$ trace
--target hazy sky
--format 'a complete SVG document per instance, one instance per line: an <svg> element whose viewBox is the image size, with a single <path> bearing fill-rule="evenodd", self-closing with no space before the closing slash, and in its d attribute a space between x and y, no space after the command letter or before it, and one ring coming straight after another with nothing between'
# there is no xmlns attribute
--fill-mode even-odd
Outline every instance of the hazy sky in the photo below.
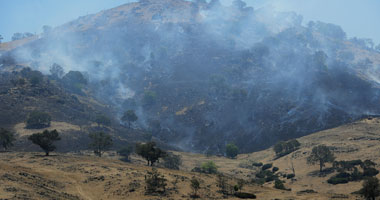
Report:
<svg viewBox="0 0 380 200"><path fill-rule="evenodd" d="M0 0L0 34L5 38L4 41L9 41L14 32L24 32L41 33L43 25L57 26L69 21L85 15L95 13L102 10L111 8L135 0ZM380 0L244 0L250 5L256 8L264 6L273 6L276 10L283 11L294 11L304 16L304 22L311 20L317 20L336 24L342 27L349 37L364 37L374 39L375 43L380 43ZM233 0L220 0L228 5Z"/></svg>

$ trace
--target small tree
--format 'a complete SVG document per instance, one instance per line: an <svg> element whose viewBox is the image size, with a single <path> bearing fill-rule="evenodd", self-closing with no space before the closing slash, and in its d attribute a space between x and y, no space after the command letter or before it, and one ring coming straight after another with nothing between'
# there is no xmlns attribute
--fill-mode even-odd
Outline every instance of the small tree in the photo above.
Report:
<svg viewBox="0 0 380 200"><path fill-rule="evenodd" d="M13 146L13 141L14 143L15 139L14 133L5 129L1 128L0 131L0 143L6 151L9 147Z"/></svg>
<svg viewBox="0 0 380 200"><path fill-rule="evenodd" d="M95 155L101 157L105 150L109 149L112 145L112 139L110 135L103 132L96 132L94 133L90 133L89 136L90 137L92 141L89 146L94 150Z"/></svg>
<svg viewBox="0 0 380 200"><path fill-rule="evenodd" d="M64 75L64 71L62 67L59 65L55 63L50 67L50 70L49 70L51 74L54 78L60 78Z"/></svg>
<svg viewBox="0 0 380 200"><path fill-rule="evenodd" d="M118 151L117 152L119 155L123 157L122 161L123 160L126 161L130 161L129 157L132 152L133 152L133 148L132 146L129 146L125 147L121 149Z"/></svg>
<svg viewBox="0 0 380 200"><path fill-rule="evenodd" d="M147 160L147 165L153 166L154 163L159 160L159 158L163 157L167 154L164 151L157 147L156 146L155 142L150 142L143 144L144 143L136 144L136 153Z"/></svg>
<svg viewBox="0 0 380 200"><path fill-rule="evenodd" d="M234 144L227 144L226 147L226 153L227 157L231 158L235 158L238 154L239 150L237 146Z"/></svg>
<svg viewBox="0 0 380 200"><path fill-rule="evenodd" d="M26 121L26 128L33 129L39 129L49 127L51 122L51 116L47 113L36 111L32 111L34 112L30 113Z"/></svg>
<svg viewBox="0 0 380 200"><path fill-rule="evenodd" d="M95 121L98 125L98 126L102 125L106 126L110 126L111 125L111 121L107 116L103 115L97 115L95 119Z"/></svg>
<svg viewBox="0 0 380 200"><path fill-rule="evenodd" d="M55 144L54 146L52 142L57 141L61 139L57 130L50 131L46 130L41 133L35 133L27 138L35 144L39 146L45 151L47 157L48 155L49 157L49 152L54 151L56 148Z"/></svg>
<svg viewBox="0 0 380 200"><path fill-rule="evenodd" d="M363 184L363 188L359 191L363 197L364 196L367 200L375 200L376 198L376 197L380 196L380 192L379 181L376 177L369 177Z"/></svg>
<svg viewBox="0 0 380 200"><path fill-rule="evenodd" d="M333 153L327 146L323 145L320 145L313 148L311 153L307 159L307 163L313 165L319 163L320 168L320 172L322 172L322 170L325 165L325 163L332 162L335 160L334 154Z"/></svg>
<svg viewBox="0 0 380 200"><path fill-rule="evenodd" d="M165 193L166 189L166 181L167 181L164 176L160 174L156 168L153 168L151 172L146 172L148 173L145 177L146 186L145 191L146 189L146 194L158 193L163 194L161 193Z"/></svg>
<svg viewBox="0 0 380 200"><path fill-rule="evenodd" d="M182 163L181 157L180 155L176 155L172 153L168 152L166 156L163 157L164 162L164 166L167 168L172 169L179 170L179 168Z"/></svg>
<svg viewBox="0 0 380 200"><path fill-rule="evenodd" d="M193 198L199 198L199 197L198 193L197 193L200 188L200 183L198 179L194 177L192 177L190 187L191 185L192 191L193 189L193 194L190 196Z"/></svg>
<svg viewBox="0 0 380 200"><path fill-rule="evenodd" d="M130 128L132 122L138 121L136 120L138 119L137 115L136 115L134 110L130 110L126 111L121 119L123 121L128 123L128 127Z"/></svg>

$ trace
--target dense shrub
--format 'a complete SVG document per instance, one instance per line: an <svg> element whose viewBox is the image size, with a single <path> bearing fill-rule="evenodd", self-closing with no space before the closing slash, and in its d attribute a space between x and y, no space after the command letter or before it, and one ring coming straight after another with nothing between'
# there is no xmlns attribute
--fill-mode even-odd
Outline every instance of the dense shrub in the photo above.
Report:
<svg viewBox="0 0 380 200"><path fill-rule="evenodd" d="M287 190L286 189L282 181L280 180L275 180L274 187L274 188L283 190Z"/></svg>
<svg viewBox="0 0 380 200"><path fill-rule="evenodd" d="M284 142L280 142L275 145L274 144L273 150L275 151L277 159L278 158L284 156L290 153L295 151L296 150L300 147L300 143L295 139L292 140Z"/></svg>
<svg viewBox="0 0 380 200"><path fill-rule="evenodd" d="M216 164L212 161L208 161L201 164L201 169L203 173L213 174L217 173L217 168Z"/></svg>
<svg viewBox="0 0 380 200"><path fill-rule="evenodd" d="M287 174L286 178L289 179L296 177L295 176L295 174Z"/></svg>
<svg viewBox="0 0 380 200"><path fill-rule="evenodd" d="M252 162L252 166L259 167L260 167L264 164L260 162L258 163L254 162L253 164Z"/></svg>
<svg viewBox="0 0 380 200"><path fill-rule="evenodd" d="M39 129L49 127L51 122L51 116L47 113L36 111L34 111L30 113L26 121L26 128L31 129Z"/></svg>
<svg viewBox="0 0 380 200"><path fill-rule="evenodd" d="M376 176L379 172L377 169L369 167L370 168L364 168L363 172L363 176L369 177Z"/></svg>
<svg viewBox="0 0 380 200"><path fill-rule="evenodd" d="M262 166L262 170L265 171L263 170L269 169L273 166L272 165L271 163L267 164L266 164Z"/></svg>
<svg viewBox="0 0 380 200"><path fill-rule="evenodd" d="M237 146L234 144L227 144L226 147L226 153L227 157L231 158L235 158L238 154L239 150Z"/></svg>
<svg viewBox="0 0 380 200"><path fill-rule="evenodd" d="M181 157L180 155L176 155L172 153L167 153L166 156L163 157L164 165L164 167L171 169L179 170L179 168L182 163Z"/></svg>
<svg viewBox="0 0 380 200"><path fill-rule="evenodd" d="M280 169L277 167L273 167L272 170L272 172L276 172Z"/></svg>
<svg viewBox="0 0 380 200"><path fill-rule="evenodd" d="M349 182L349 178L339 178L334 176L330 178L329 178L327 182L331 184L344 184Z"/></svg>
<svg viewBox="0 0 380 200"><path fill-rule="evenodd" d="M241 192L237 192L233 195L236 197L242 199L256 199L256 195L251 193Z"/></svg>
<svg viewBox="0 0 380 200"><path fill-rule="evenodd" d="M14 143L15 139L14 133L8 130L1 128L0 129L0 144L6 151L9 147L13 146L13 141Z"/></svg>
<svg viewBox="0 0 380 200"><path fill-rule="evenodd" d="M118 154L124 158L121 160L126 161L128 161L126 162L130 161L129 157L130 155L133 151L133 147L132 146L129 146L125 147L117 151Z"/></svg>

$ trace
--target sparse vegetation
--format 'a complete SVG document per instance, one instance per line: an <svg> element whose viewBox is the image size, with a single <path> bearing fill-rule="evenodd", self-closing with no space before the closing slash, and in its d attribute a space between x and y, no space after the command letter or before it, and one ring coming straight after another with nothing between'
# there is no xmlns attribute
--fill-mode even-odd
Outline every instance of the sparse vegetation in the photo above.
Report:
<svg viewBox="0 0 380 200"><path fill-rule="evenodd" d="M0 143L4 149L5 150L6 150L10 147L13 146L13 142L16 140L15 137L14 133L8 130L1 128L0 129Z"/></svg>
<svg viewBox="0 0 380 200"><path fill-rule="evenodd" d="M46 154L46 156L49 156L49 152L53 151L57 148L56 147L53 143L61 139L57 130L53 130L51 131L46 130L41 133L36 133L29 136L28 139L34 143L42 148Z"/></svg>
<svg viewBox="0 0 380 200"><path fill-rule="evenodd" d="M230 143L232 144L227 144L226 147L226 153L227 157L232 158L236 158L236 155L237 157L239 151L238 147L234 144Z"/></svg>
<svg viewBox="0 0 380 200"><path fill-rule="evenodd" d="M313 147L311 154L307 157L307 163L311 165L316 164L318 163L320 167L320 172L322 172L325 165L325 163L332 163L335 159L333 152L326 146L324 145L318 145L320 146Z"/></svg>
<svg viewBox="0 0 380 200"><path fill-rule="evenodd" d="M166 181L167 181L164 176L165 175L160 174L156 168L153 168L151 172L148 171L146 176L145 177L145 181L146 185L145 190L145 194L164 194L166 191Z"/></svg>
<svg viewBox="0 0 380 200"><path fill-rule="evenodd" d="M93 149L94 153L98 156L101 157L104 152L105 151L111 147L113 143L112 140L111 136L109 134L102 132L93 132L95 133L90 133L89 136L91 140L91 142L89 145L90 148Z"/></svg>
<svg viewBox="0 0 380 200"><path fill-rule="evenodd" d="M155 142L148 142L146 143L140 143L136 144L136 146L135 150L137 154L147 160L147 165L153 166L155 162L156 162L161 158L165 156L166 156L166 152L157 147Z"/></svg>
<svg viewBox="0 0 380 200"><path fill-rule="evenodd" d="M30 113L26 121L26 128L33 129L40 129L45 128L50 126L51 121L51 117L48 113L36 111L34 111Z"/></svg>

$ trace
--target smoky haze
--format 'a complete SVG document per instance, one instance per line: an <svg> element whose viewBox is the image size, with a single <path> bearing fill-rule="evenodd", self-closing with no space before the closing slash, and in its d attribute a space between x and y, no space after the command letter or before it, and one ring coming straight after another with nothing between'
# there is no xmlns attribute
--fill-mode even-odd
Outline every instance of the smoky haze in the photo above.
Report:
<svg viewBox="0 0 380 200"><path fill-rule="evenodd" d="M269 6L256 9L243 1L238 0L227 6L216 0L208 2L200 0L191 2L180 0L142 0L138 3L127 4L117 8L78 18L43 34L39 39L5 54L16 59L18 63L25 63L47 74L54 63L62 66L66 73L70 71L80 71L88 77L90 90L98 99L111 105L120 111L112 114L119 120L124 110L134 109L139 117L136 127L150 131L156 139L178 146L184 150L221 153L226 143L237 143L244 152L262 149L278 141L297 137L352 121L369 114L379 114L379 53L371 39L349 38L340 26L318 21L305 22L302 16L294 12L280 12Z"/></svg>

